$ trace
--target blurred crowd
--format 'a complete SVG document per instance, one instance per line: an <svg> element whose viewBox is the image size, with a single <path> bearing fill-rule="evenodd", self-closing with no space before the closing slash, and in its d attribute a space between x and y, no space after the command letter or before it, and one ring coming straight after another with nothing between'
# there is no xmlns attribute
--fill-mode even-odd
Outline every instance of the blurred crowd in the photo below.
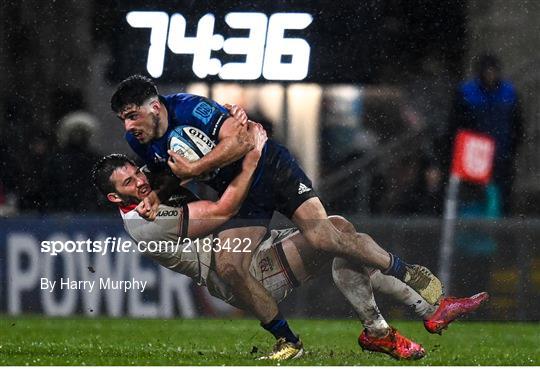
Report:
<svg viewBox="0 0 540 369"><path fill-rule="evenodd" d="M381 108L371 103L371 111L365 111L364 126L379 127L378 139L373 140L376 147L370 151L375 153L371 158L362 147L337 161L324 159L331 157L329 152L322 152L323 177L333 177L345 167L353 178L368 178L364 185L358 182L353 187L340 185L340 191L336 192L332 187L326 189L328 196L335 200L329 204L335 211L355 213L360 205L369 209L369 213L382 216L442 216L452 157L454 138L459 130L468 130L487 135L495 140L495 154L492 180L487 186L464 183L460 185L460 213L465 216L488 217L512 216L513 194L519 148L524 138L524 126L518 94L511 81L503 78L501 61L492 54L482 54L475 59L473 77L458 83L453 88L454 92L449 94L445 106L436 107L433 102L441 101L435 89L424 88L431 97L423 97L413 85L406 101L393 102L388 100L378 105L387 105ZM402 129L388 129L388 121L401 121ZM396 105L394 116L389 112L388 105ZM328 145L327 150L333 150L334 145ZM351 132L344 134L350 140Z"/></svg>
<svg viewBox="0 0 540 369"><path fill-rule="evenodd" d="M38 127L32 127L19 141L25 142L13 142L13 138L8 135L2 135L3 140L0 152L1 173L0 182L0 216L8 216L16 214L73 213L84 214L108 209L100 206L100 201L90 179L91 168L99 158L99 154L93 149L92 138L97 128L97 122L93 116L83 111L75 111L66 115L58 122L56 134L51 135L49 131ZM16 150L17 145L24 147L24 151Z"/></svg>

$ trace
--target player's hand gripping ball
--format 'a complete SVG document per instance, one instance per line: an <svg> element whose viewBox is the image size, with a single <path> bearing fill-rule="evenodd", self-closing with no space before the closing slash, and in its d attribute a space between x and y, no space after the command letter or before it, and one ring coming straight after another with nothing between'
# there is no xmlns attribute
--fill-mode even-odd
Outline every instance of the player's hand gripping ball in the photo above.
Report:
<svg viewBox="0 0 540 369"><path fill-rule="evenodd" d="M191 126L178 126L169 133L168 140L168 148L177 153L191 162L198 160L210 152L216 145L213 140L208 137L203 131ZM214 177L217 173L219 169L216 171L197 177L198 180L208 180Z"/></svg>

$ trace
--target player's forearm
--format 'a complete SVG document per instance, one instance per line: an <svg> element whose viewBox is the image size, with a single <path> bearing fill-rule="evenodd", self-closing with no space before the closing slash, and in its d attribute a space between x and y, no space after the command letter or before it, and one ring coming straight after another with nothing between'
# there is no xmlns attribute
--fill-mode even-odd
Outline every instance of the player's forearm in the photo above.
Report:
<svg viewBox="0 0 540 369"><path fill-rule="evenodd" d="M205 156L198 160L192 163L192 175L196 177L227 165L240 159L246 155L254 146L253 140L248 136L241 135L228 137L221 140L216 147Z"/></svg>
<svg viewBox="0 0 540 369"><path fill-rule="evenodd" d="M237 214L243 202L246 197L252 182L253 174L257 166L255 162L254 165L250 165L249 168L244 167L240 174L231 182L216 204L220 217L225 217L230 218Z"/></svg>

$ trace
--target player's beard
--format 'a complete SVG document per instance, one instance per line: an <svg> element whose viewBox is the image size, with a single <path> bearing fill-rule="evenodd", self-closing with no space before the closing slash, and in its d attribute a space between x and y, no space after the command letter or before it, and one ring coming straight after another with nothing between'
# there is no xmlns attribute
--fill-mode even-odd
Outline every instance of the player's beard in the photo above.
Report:
<svg viewBox="0 0 540 369"><path fill-rule="evenodd" d="M161 138L157 135L159 135L159 125L160 121L158 116L155 113L151 112L150 113L152 120L152 139L156 139Z"/></svg>
<svg viewBox="0 0 540 369"><path fill-rule="evenodd" d="M140 200L136 197L128 195L117 194L118 196L122 201L119 205L124 207L136 204L139 204L141 200Z"/></svg>

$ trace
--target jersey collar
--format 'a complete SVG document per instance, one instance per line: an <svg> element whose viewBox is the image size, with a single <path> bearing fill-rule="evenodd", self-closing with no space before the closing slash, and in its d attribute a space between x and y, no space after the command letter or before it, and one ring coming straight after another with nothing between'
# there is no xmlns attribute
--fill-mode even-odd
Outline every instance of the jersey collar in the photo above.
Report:
<svg viewBox="0 0 540 369"><path fill-rule="evenodd" d="M130 204L132 205L123 206L119 206L120 211L125 214L133 210L137 207L137 204Z"/></svg>

